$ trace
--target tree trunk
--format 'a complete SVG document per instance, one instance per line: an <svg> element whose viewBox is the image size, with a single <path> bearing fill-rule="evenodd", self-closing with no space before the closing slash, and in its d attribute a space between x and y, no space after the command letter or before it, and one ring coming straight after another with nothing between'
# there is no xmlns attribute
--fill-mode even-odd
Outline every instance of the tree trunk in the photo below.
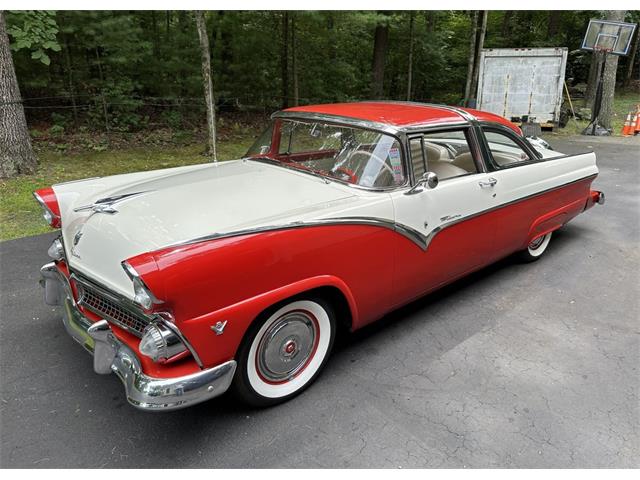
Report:
<svg viewBox="0 0 640 480"><path fill-rule="evenodd" d="M296 13L292 11L291 24L291 38L292 60L292 67L293 89L293 102L294 106L299 106L299 95L298 72L297 64L296 45L296 28L295 23Z"/></svg>
<svg viewBox="0 0 640 480"><path fill-rule="evenodd" d="M619 56L615 55L607 55L604 73L602 101L599 118L599 122L605 129L612 129L613 111L613 105L616 82L616 76ZM608 11L607 20L619 21L623 21L627 11Z"/></svg>
<svg viewBox="0 0 640 480"><path fill-rule="evenodd" d="M511 29L511 23L514 17L514 11L507 10L504 14L501 31L501 35L505 40L510 33Z"/></svg>
<svg viewBox="0 0 640 480"><path fill-rule="evenodd" d="M10 49L9 40L5 25L4 12L0 10L0 178L11 177L21 173L33 173L37 165L37 159L33 151L26 122L20 93Z"/></svg>
<svg viewBox="0 0 640 480"><path fill-rule="evenodd" d="M562 18L562 12L558 10L550 10L548 14L547 35L549 38L554 37L558 33Z"/></svg>
<svg viewBox="0 0 640 480"><path fill-rule="evenodd" d="M377 23L374 36L374 47L373 58L372 75L371 94L374 99L378 99L382 97L384 93L384 78L386 58L387 52L389 27L387 22L382 23Z"/></svg>
<svg viewBox="0 0 640 480"><path fill-rule="evenodd" d="M407 101L411 100L412 83L413 55L414 29L414 12L412 11L410 12L409 27L409 54L408 58L407 91Z"/></svg>
<svg viewBox="0 0 640 480"><path fill-rule="evenodd" d="M475 56L473 66L473 72L470 90L470 96L477 100L477 90L479 77L480 61L482 49L483 49L488 17L488 11L480 11L480 25L478 33L478 38L476 44Z"/></svg>
<svg viewBox="0 0 640 480"><path fill-rule="evenodd" d="M213 87L211 68L209 44L208 40L204 15L203 11L196 11L195 14L201 53L202 75L207 115L208 137L207 154L212 156L217 163L216 140L216 122L214 102Z"/></svg>
<svg viewBox="0 0 640 480"><path fill-rule="evenodd" d="M282 97L282 109L289 107L289 97L288 58L289 36L288 32L289 26L289 16L287 11L282 12L282 42L281 63Z"/></svg>
<svg viewBox="0 0 640 480"><path fill-rule="evenodd" d="M470 99L473 74L475 69L476 47L478 27L478 22L479 12L474 10L471 20L470 42L469 49L468 66L464 97L464 105L468 105Z"/></svg>
<svg viewBox="0 0 640 480"><path fill-rule="evenodd" d="M436 23L436 12L432 10L428 12L427 17L427 32L431 34L432 33L434 32Z"/></svg>
<svg viewBox="0 0 640 480"><path fill-rule="evenodd" d="M640 42L640 24L637 24L636 29L635 36L635 40L628 58L628 62L624 81L624 85L628 87L631 82L632 76L634 68L634 64Z"/></svg>

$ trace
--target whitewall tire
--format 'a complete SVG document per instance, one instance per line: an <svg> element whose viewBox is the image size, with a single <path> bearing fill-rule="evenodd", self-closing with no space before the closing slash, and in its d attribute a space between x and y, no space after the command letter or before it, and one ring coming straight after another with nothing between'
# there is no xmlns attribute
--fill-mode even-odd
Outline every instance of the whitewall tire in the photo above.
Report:
<svg viewBox="0 0 640 480"><path fill-rule="evenodd" d="M520 252L520 256L523 261L528 262L536 261L543 255L547 248L551 239L552 231L546 234L537 238L530 242L526 249Z"/></svg>
<svg viewBox="0 0 640 480"><path fill-rule="evenodd" d="M322 298L298 298L272 308L259 317L249 329L237 356L238 366L234 381L234 389L241 399L254 406L269 406L285 401L300 393L314 381L326 363L334 342L336 326L335 316L330 304Z"/></svg>

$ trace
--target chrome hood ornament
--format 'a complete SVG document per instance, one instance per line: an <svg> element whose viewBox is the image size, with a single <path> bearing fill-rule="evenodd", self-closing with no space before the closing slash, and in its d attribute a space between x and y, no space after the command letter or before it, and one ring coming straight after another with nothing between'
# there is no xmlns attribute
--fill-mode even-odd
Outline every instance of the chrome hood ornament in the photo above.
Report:
<svg viewBox="0 0 640 480"><path fill-rule="evenodd" d="M143 194L148 192L145 191L141 192L135 192L108 197L96 200L93 204L87 205L75 208L73 212L79 212L92 210L92 214L97 213L113 214L118 213L115 204L126 199Z"/></svg>

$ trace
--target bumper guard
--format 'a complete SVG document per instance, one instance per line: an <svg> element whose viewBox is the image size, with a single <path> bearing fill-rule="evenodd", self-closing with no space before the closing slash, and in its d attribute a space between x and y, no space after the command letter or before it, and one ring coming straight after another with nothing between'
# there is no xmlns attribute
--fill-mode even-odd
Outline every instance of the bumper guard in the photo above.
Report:
<svg viewBox="0 0 640 480"><path fill-rule="evenodd" d="M45 302L50 305L60 305L64 306L63 323L68 334L93 355L94 371L100 374L115 373L123 383L128 403L139 409L149 411L162 411L179 409L205 401L220 395L229 388L236 368L236 362L232 360L212 368L206 369L186 376L171 378L159 378L151 377L143 373L139 359L134 351L115 337L107 321L103 320L93 323L82 314L74 299L68 278L51 262L41 268L41 284L44 288Z"/></svg>

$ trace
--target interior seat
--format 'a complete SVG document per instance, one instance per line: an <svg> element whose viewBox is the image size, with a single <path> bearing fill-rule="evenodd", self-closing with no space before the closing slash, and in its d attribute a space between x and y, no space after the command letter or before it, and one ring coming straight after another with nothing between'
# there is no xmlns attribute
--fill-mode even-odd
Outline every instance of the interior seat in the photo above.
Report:
<svg viewBox="0 0 640 480"><path fill-rule="evenodd" d="M449 153L447 149L443 146L433 143L425 141L424 144L424 148L427 161L428 164L432 162L450 161Z"/></svg>
<svg viewBox="0 0 640 480"><path fill-rule="evenodd" d="M434 162L429 162L429 170L437 175L440 180L459 176L468 174L468 171L459 167L448 161L438 161Z"/></svg>
<svg viewBox="0 0 640 480"><path fill-rule="evenodd" d="M466 152L459 155L454 159L452 163L456 166L463 169L468 173L473 173L478 172L471 152Z"/></svg>

